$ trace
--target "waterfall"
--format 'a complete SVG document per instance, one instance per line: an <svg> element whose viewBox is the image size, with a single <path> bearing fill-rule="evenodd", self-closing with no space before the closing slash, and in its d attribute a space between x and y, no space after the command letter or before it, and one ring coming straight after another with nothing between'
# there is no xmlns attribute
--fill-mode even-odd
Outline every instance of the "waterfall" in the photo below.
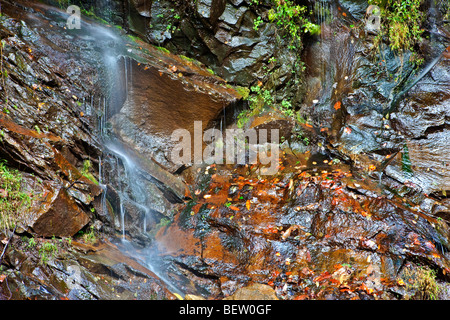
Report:
<svg viewBox="0 0 450 320"><path fill-rule="evenodd" d="M155 212L165 212L166 208L161 208L160 204L153 201L156 197L148 187L154 183L145 177L146 172L141 169L133 157L128 151L127 147L112 131L111 121L115 114L120 112L125 103L131 103L128 98L133 91L132 64L131 58L127 57L125 43L122 38L109 29L96 25L85 27L90 35L95 38L97 42L104 42L104 47L102 51L104 66L102 71L106 89L103 95L97 99L92 99L98 101L97 107L98 117L98 130L99 140L103 147L103 154L99 159L99 185L103 190L101 202L102 214L108 217L108 194L117 194L117 202L113 208L117 214L117 220L115 220L115 227L120 233L118 248L142 263L146 267L153 272L174 292L182 294L169 280L160 266L158 253L150 249L144 249L136 250L128 235L130 234L129 226L130 208L138 212L138 229L132 232L140 232L144 237L147 233L147 224ZM112 187L116 190L108 190Z"/></svg>
<svg viewBox="0 0 450 320"><path fill-rule="evenodd" d="M325 50L329 51L329 46L325 45L324 43L326 39L326 30L327 26L330 22L330 13L331 7L329 3L325 0L319 0L315 2L314 8L316 21L316 23L320 26L319 41L318 39L319 45L319 50L322 56L329 56L329 52L325 52ZM321 83L325 83L326 79L327 69L327 64L320 60L319 73L320 71L320 79Z"/></svg>

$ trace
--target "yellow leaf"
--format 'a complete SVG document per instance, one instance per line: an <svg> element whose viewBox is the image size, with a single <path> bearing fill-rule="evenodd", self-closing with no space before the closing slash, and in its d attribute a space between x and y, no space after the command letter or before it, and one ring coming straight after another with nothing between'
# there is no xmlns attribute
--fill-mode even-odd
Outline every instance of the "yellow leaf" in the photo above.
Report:
<svg viewBox="0 0 450 320"><path fill-rule="evenodd" d="M184 300L182 296L177 293L173 293L177 298L179 300Z"/></svg>

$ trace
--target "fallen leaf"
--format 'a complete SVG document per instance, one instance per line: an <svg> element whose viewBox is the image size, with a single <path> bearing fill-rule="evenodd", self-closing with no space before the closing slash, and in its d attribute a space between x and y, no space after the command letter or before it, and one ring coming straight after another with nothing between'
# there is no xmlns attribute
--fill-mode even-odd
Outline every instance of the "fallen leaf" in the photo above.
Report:
<svg viewBox="0 0 450 320"><path fill-rule="evenodd" d="M250 210L251 205L250 200L247 200L246 202L246 206L247 210Z"/></svg>
<svg viewBox="0 0 450 320"><path fill-rule="evenodd" d="M0 277L0 283L3 282L6 277L6 275L5 274L1 274Z"/></svg>
<svg viewBox="0 0 450 320"><path fill-rule="evenodd" d="M350 134L352 131L353 130L349 127L346 127L344 130L345 133Z"/></svg>
<svg viewBox="0 0 450 320"><path fill-rule="evenodd" d="M239 209L240 208L233 206L228 207L232 210L237 211L241 210Z"/></svg>
<svg viewBox="0 0 450 320"><path fill-rule="evenodd" d="M203 196L204 199L208 199L211 198L211 195L207 194Z"/></svg>
<svg viewBox="0 0 450 320"><path fill-rule="evenodd" d="M339 101L337 101L334 106L334 109L337 110L341 108L341 102Z"/></svg>
<svg viewBox="0 0 450 320"><path fill-rule="evenodd" d="M432 255L435 259L436 258L440 259L442 257L440 255L436 253L432 253Z"/></svg>

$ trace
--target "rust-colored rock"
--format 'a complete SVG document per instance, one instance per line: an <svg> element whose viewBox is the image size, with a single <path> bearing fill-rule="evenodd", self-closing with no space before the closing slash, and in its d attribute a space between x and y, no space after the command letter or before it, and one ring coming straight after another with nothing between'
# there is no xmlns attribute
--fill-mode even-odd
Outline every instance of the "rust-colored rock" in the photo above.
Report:
<svg viewBox="0 0 450 320"><path fill-rule="evenodd" d="M54 236L63 237L73 236L89 222L89 216L81 210L72 198L67 193L65 189L62 188L51 197L51 203L46 205L50 208L48 209L37 213L38 216L30 226L34 232L41 236L48 237Z"/></svg>
<svg viewBox="0 0 450 320"><path fill-rule="evenodd" d="M171 134L178 129L186 129L194 138L194 121L201 121L203 130L211 127L213 122L219 119L223 114L224 109L234 104L241 96L221 79L211 74L203 68L192 62L158 50L151 46L139 42L148 54L140 57L140 61L130 60L130 81L125 103L121 105L119 110L113 109L110 120L117 136L130 147L147 158L152 158L171 171L176 171L180 165L171 162L171 151L174 145L171 141ZM136 54L144 55L139 49Z"/></svg>
<svg viewBox="0 0 450 320"><path fill-rule="evenodd" d="M224 298L224 300L279 300L276 295L274 289L268 285L257 283L253 283L248 286L239 289L232 295L228 297Z"/></svg>

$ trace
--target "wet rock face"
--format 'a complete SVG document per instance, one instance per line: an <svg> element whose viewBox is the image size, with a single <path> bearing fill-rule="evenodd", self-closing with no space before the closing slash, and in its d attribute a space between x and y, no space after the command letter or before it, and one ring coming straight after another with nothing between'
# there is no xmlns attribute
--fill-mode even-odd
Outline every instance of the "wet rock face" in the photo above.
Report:
<svg viewBox="0 0 450 320"><path fill-rule="evenodd" d="M129 83L125 102L118 113L114 114L110 119L115 134L130 147L142 156L151 158L172 172L176 171L181 164L172 162L171 153L174 143L171 139L173 132L178 129L188 130L193 140L194 136L194 122L199 121L202 125L202 131L212 127L214 121L221 117L224 109L232 107L241 97L235 90L226 85L224 81L201 67L195 62L154 48L144 43L138 43L143 53L138 62L131 59L129 65Z"/></svg>
<svg viewBox="0 0 450 320"><path fill-rule="evenodd" d="M34 244L30 245L30 238L15 236L11 241L12 246L7 249L3 265L9 267L1 274L6 276L0 283L0 300L132 300L167 299L171 300L175 298L153 272L121 253L116 246L108 242L101 242L94 245L74 241L70 243L65 240L49 240L34 238ZM43 262L43 248L53 248L47 254L45 262Z"/></svg>
<svg viewBox="0 0 450 320"><path fill-rule="evenodd" d="M416 72L409 60L412 53L407 51L400 55L390 50L387 44L382 42L379 53L373 54L372 36L346 27L338 19L330 24L323 25L320 39L306 48L304 56L307 67L307 92L301 110L308 114L321 129L333 146L347 159L353 161L357 167L368 167L374 160L378 171L383 171L390 177L402 183L410 182L424 193L437 195L448 188L448 156L445 151L446 147L448 114L447 109L449 98L448 86L442 85L448 82L448 60L445 53L446 45L442 40L434 39L431 46L426 40L423 44L426 61ZM356 16L360 13L361 1L343 1L343 6ZM431 70L405 93L404 91L432 64ZM392 103L401 92L405 94L397 106L392 111ZM433 60L441 54L438 64Z"/></svg>
<svg viewBox="0 0 450 320"><path fill-rule="evenodd" d="M25 188L33 190L31 215L20 222L21 227L42 236L72 236L87 224L91 217L85 212L101 192L97 184L80 174L84 159L97 158L101 153L99 145L92 139L90 123L92 112L89 93L93 94L100 89L94 62L99 56L93 47L90 55L82 51L87 49L80 39L69 35L64 36L64 26L47 20L51 18L33 19L15 6L21 3L14 4L2 3L2 19L0 31L4 42L2 60L4 75L1 82L2 92L2 112L0 119L2 133L1 158L7 160L7 164L34 175L25 181ZM45 28L48 32L36 32L37 28ZM75 58L84 55L85 59ZM30 7L31 12L37 8Z"/></svg>
<svg viewBox="0 0 450 320"><path fill-rule="evenodd" d="M140 11L141 15L146 17L150 14L151 18L145 20L146 26L141 32L145 33L150 42L161 45L167 43L168 48L176 52L185 53L210 66L224 78L228 81L242 85L248 85L258 78L263 76L263 61L267 61L274 53L277 48L275 41L275 28L270 24L263 24L257 32L253 28L253 21L258 16L251 6L250 1L205 0L196 2L188 1L182 1L177 7L169 1L153 1L150 10ZM135 20L143 19L137 16Z"/></svg>
<svg viewBox="0 0 450 320"><path fill-rule="evenodd" d="M400 105L398 110L393 116L393 121L397 130L405 135L414 176L410 179L422 188L424 192L437 194L450 189L450 180L449 171L450 159L447 151L450 117L449 109L450 103L450 88L446 85L450 80L450 60L443 55L437 64L431 69L429 73L412 88L405 99Z"/></svg>
<svg viewBox="0 0 450 320"><path fill-rule="evenodd" d="M398 289L397 275L403 264L409 261L422 261L440 270L445 276L450 270L450 265L446 253L449 247L448 230L445 223L430 217L420 208L411 209L404 205L401 197L389 199L381 195L373 183L358 174L354 175L344 166L335 166L328 160L308 162L294 157L299 171L282 170L279 175L259 179L251 175L251 167L232 170L232 176L224 176L221 167L212 167L205 170L204 181L196 193L197 197L176 216L173 224L161 230L157 236L159 250L165 253L167 263L179 269L178 276L183 274L196 284L197 289L182 285L189 292L217 298L231 295L251 281L269 285L274 289L278 298L291 299L356 299L395 298L387 292ZM283 165L290 166L283 157Z"/></svg>
<svg viewBox="0 0 450 320"><path fill-rule="evenodd" d="M144 70L144 66L133 65L133 76L134 80L126 101L119 114L115 115L111 122L119 137L130 145L134 146L141 154L147 154L161 164L174 171L180 166L171 162L171 153L173 146L171 135L177 129L187 129L194 137L194 121L201 121L205 129L214 120L220 115L223 109L229 105L232 101L223 100L215 101L207 94L192 88L186 88L179 80L170 78L167 74L161 74L155 69Z"/></svg>
<svg viewBox="0 0 450 320"><path fill-rule="evenodd" d="M67 193L64 189L57 191L55 199L51 202L50 209L46 212L40 214L31 227L34 232L42 236L47 237L57 236L58 237L69 237L73 236L86 225L87 225L91 218L83 211Z"/></svg>

